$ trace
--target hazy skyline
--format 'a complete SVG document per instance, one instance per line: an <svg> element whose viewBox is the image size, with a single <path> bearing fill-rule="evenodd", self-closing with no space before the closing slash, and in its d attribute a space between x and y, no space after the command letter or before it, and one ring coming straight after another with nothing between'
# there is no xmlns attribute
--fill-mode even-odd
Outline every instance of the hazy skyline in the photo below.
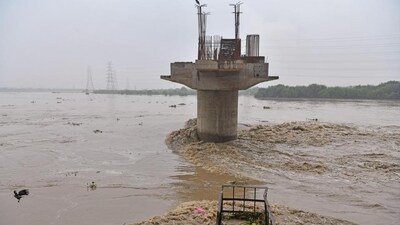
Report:
<svg viewBox="0 0 400 225"><path fill-rule="evenodd" d="M113 62L120 88L126 88L125 82L129 79L130 87L139 89L181 87L181 85L160 80L159 75L169 75L169 63L176 61L194 61L197 53L197 18L193 0L49 0L0 0L0 87L67 88L84 88L86 84L86 68L91 65L95 89L102 89L106 88L106 68L108 60ZM376 84L390 80L400 80L400 0L243 0L241 19L241 36L243 41L246 34L261 34L260 54L266 56L270 64L270 74L280 76L280 80L259 85L263 86L280 84L293 85L302 85L317 83L333 86L337 85L344 86L360 84ZM221 35L227 38L234 37L234 18L228 1L201 1L208 4L207 11L211 12L208 21L207 35Z"/></svg>

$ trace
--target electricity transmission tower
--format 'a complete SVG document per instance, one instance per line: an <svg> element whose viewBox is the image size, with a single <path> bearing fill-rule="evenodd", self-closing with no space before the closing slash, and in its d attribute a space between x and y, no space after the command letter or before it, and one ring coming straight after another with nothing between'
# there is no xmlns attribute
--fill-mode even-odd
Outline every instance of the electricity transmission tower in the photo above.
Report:
<svg viewBox="0 0 400 225"><path fill-rule="evenodd" d="M87 68L87 80L85 93L88 95L91 91L94 91L94 87L92 79L92 73L91 68L89 65Z"/></svg>
<svg viewBox="0 0 400 225"><path fill-rule="evenodd" d="M107 77L107 85L106 89L108 90L115 91L117 88L117 84L116 73L114 69L113 68L112 61L108 62L106 75Z"/></svg>

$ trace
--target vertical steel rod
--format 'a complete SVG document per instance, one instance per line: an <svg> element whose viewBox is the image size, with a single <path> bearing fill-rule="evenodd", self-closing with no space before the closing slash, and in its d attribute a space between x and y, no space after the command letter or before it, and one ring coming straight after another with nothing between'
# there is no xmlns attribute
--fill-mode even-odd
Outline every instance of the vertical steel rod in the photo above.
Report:
<svg viewBox="0 0 400 225"><path fill-rule="evenodd" d="M254 188L254 200L256 200L256 188ZM256 201L254 201L254 212L256 212Z"/></svg>
<svg viewBox="0 0 400 225"><path fill-rule="evenodd" d="M235 188L233 185L233 211L235 211L235 199L234 201L235 197Z"/></svg>
<svg viewBox="0 0 400 225"><path fill-rule="evenodd" d="M243 213L245 210L245 205L246 191L246 187L243 188L244 193L243 204Z"/></svg>

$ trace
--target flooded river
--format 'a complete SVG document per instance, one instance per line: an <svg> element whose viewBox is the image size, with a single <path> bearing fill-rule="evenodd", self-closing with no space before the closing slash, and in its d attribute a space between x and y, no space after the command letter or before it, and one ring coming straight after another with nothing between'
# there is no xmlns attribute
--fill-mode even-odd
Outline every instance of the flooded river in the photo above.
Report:
<svg viewBox="0 0 400 225"><path fill-rule="evenodd" d="M167 135L172 131L182 128L185 121L196 116L196 97L136 96L108 95L90 95L67 93L0 93L0 224L27 224L31 225L54 224L76 224L89 225L129 224L163 213L182 201L208 199L216 199L218 186L235 178L211 173L190 164L167 148L164 141ZM306 100L290 101L257 100L251 97L241 96L239 102L239 121L242 125L251 124L276 123L291 121L304 121L315 118L323 122L336 123L374 129L383 129L388 132L400 130L400 101L310 101ZM341 211L354 210L346 219L367 224L377 224L376 220L388 225L399 218L399 208L394 207L389 213L381 208L374 209L373 218L368 218L371 222L356 219L363 216L359 209L344 209L338 208L342 199L337 202L320 202L318 213L339 217ZM299 193L292 187L281 186L279 191L269 193L273 202L313 211L307 202L317 199L316 192L309 193L303 207L298 197ZM11 191L29 187L31 194L18 203ZM390 204L400 203L400 191L390 196L399 196L390 200ZM95 182L97 189L92 191L86 187L90 182ZM170 109L169 105L178 105ZM372 144L369 149L377 147ZM268 111L262 108L268 106Z"/></svg>

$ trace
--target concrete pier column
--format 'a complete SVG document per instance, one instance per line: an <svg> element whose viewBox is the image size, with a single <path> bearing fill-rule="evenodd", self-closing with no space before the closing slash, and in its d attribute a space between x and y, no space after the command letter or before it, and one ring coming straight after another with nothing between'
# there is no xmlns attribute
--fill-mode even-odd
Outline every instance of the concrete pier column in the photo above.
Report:
<svg viewBox="0 0 400 225"><path fill-rule="evenodd" d="M229 91L197 90L197 116L197 129L200 139L207 142L223 142L237 139L238 104L238 90Z"/></svg>

